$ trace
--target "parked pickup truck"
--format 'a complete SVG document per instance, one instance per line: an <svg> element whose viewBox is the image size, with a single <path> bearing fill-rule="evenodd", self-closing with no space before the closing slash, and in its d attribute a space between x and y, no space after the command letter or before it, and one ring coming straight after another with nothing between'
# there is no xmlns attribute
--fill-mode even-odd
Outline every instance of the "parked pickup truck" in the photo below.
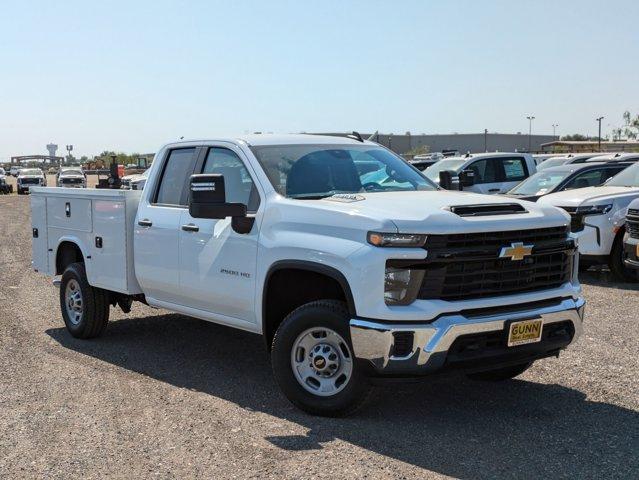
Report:
<svg viewBox="0 0 639 480"><path fill-rule="evenodd" d="M430 180L436 183L440 183L441 172L449 172L456 177L465 177L460 182L463 186L463 190L477 193L492 194L505 193L522 181L537 172L534 158L529 154L492 152L494 153L467 154L462 156L451 157L443 159L426 169L424 173ZM452 189L462 189L457 187L457 182ZM451 189L447 185L440 186Z"/></svg>
<svg viewBox="0 0 639 480"><path fill-rule="evenodd" d="M627 268L624 262L624 251L623 240L626 229L625 222L627 209L630 203L639 197L639 163L634 163L600 186L563 191L543 196L536 203L560 207L571 215L571 230L579 236L580 259L583 266L608 265L613 274L620 280L635 281L637 277L634 271ZM618 164L618 162L608 162L612 164Z"/></svg>
<svg viewBox="0 0 639 480"><path fill-rule="evenodd" d="M32 188L33 267L58 282L62 317L71 335L81 338L97 337L105 331L111 305L128 311L133 301L261 334L270 352L274 377L290 401L313 415L348 415L361 405L371 388L372 378L424 376L436 372L465 371L478 380L510 379L526 370L535 360L556 355L576 339L582 330L584 302L577 276L578 266L575 239L569 231L569 216L558 209L510 199L441 190L395 154L373 142L338 137L253 135L239 138L171 143L158 150L143 191ZM380 182L367 180L377 170Z"/></svg>

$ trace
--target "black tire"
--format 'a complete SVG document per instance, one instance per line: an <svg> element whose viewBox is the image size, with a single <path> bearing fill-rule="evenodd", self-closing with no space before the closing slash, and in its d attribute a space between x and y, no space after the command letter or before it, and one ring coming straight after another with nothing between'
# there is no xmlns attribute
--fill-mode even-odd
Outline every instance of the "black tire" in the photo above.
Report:
<svg viewBox="0 0 639 480"><path fill-rule="evenodd" d="M60 303L62 315L66 326L71 335L77 338L87 339L97 337L103 334L107 326L109 317L109 299L107 291L93 287L88 283L85 270L84 264L80 263L72 263L65 270L61 278L60 291ZM76 281L81 295L82 311L79 319L72 320L67 309L67 286L72 281Z"/></svg>
<svg viewBox="0 0 639 480"><path fill-rule="evenodd" d="M332 417L342 417L352 414L364 404L372 391L372 387L357 365L354 356L349 331L349 312L344 302L333 300L319 300L304 305L291 312L283 321L278 328L272 343L271 361L275 379L285 395L295 406L313 415ZM296 340L303 332L317 327L330 329L340 335L348 345L352 363L352 370L350 378L344 387L335 394L328 396L315 395L303 387L294 374L291 357Z"/></svg>
<svg viewBox="0 0 639 480"><path fill-rule="evenodd" d="M615 278L624 282L635 282L639 279L637 273L625 266L624 262L623 241L623 234L618 234L614 241L608 264L611 271Z"/></svg>
<svg viewBox="0 0 639 480"><path fill-rule="evenodd" d="M492 370L471 373L467 374L467 377L473 380L482 381L489 381L494 382L508 380L518 376L527 370L534 362L529 362L523 364Z"/></svg>

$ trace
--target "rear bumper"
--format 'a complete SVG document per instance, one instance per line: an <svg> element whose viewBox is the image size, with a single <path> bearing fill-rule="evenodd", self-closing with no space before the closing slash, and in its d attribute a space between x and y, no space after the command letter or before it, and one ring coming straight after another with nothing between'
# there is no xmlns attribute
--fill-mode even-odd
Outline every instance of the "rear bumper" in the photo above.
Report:
<svg viewBox="0 0 639 480"><path fill-rule="evenodd" d="M354 353L357 359L371 367L373 374L387 376L416 376L429 374L444 370L460 368L467 369L497 368L511 364L525 362L554 355L578 338L582 332L585 301L581 298L564 298L550 304L512 311L502 311L490 313L472 312L442 315L430 323L403 323L357 319L350 320L350 330ZM544 337L540 342L510 348L506 347L505 333L507 324L514 320L534 319L540 317L543 321L543 332L557 331L563 335Z"/></svg>
<svg viewBox="0 0 639 480"><path fill-rule="evenodd" d="M632 268L639 269L639 239L628 237L626 237L624 243L624 261L625 265Z"/></svg>

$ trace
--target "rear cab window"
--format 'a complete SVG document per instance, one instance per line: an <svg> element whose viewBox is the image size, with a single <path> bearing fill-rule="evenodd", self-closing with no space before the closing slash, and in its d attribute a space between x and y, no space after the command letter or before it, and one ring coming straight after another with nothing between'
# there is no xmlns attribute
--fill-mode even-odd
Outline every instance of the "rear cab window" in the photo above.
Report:
<svg viewBox="0 0 639 480"><path fill-rule="evenodd" d="M188 205L188 186L190 178L195 169L196 155L196 147L178 148L169 151L165 162L162 168L162 172L160 180L151 204L164 206L185 207Z"/></svg>

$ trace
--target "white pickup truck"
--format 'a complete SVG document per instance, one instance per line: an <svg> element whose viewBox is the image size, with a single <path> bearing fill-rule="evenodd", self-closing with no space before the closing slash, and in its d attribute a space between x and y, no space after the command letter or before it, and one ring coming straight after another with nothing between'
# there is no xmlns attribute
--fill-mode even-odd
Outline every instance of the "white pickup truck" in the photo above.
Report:
<svg viewBox="0 0 639 480"><path fill-rule="evenodd" d="M170 143L158 151L143 191L78 189L32 188L33 268L49 275L59 284L62 316L71 335L81 338L96 337L105 331L111 306L119 306L126 312L134 301L263 335L270 352L275 379L291 403L315 415L348 415L363 403L375 378L421 376L460 369L481 380L505 380L524 372L535 360L556 355L577 338L582 329L584 303L577 277L578 266L575 238L569 231L569 216L557 208L470 193L442 191L391 151L372 142L338 137L253 135L240 138Z"/></svg>

